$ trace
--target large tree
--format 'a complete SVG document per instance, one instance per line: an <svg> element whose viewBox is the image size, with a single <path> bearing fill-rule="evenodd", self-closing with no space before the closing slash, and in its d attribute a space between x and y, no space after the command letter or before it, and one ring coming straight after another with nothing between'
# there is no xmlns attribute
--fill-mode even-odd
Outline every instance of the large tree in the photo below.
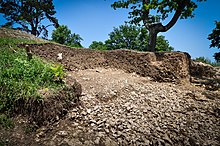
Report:
<svg viewBox="0 0 220 146"><path fill-rule="evenodd" d="M220 21L216 21L216 23L215 21L216 27L213 29L211 34L209 34L208 39L211 41L210 48L215 47L213 48L217 47L219 50L220 46ZM215 53L214 56L215 60L218 62L220 62L220 51L219 53Z"/></svg>
<svg viewBox="0 0 220 146"><path fill-rule="evenodd" d="M23 30L36 36L38 36L42 33L44 37L47 37L48 33L48 32L47 28L52 25L56 27L58 27L59 26L58 21L54 16L56 12L52 0L0 0L0 13L2 13L4 17L7 21L6 25L11 25L16 24L19 26L16 28ZM46 19L49 20L52 24L45 25L41 22Z"/></svg>
<svg viewBox="0 0 220 146"><path fill-rule="evenodd" d="M58 43L73 47L82 47L81 42L83 40L80 36L79 34L75 34L75 33L72 34L70 29L65 25L62 25L60 26L54 30L53 29L52 36L52 40Z"/></svg>
<svg viewBox="0 0 220 146"><path fill-rule="evenodd" d="M120 25L119 27L115 27L113 31L109 33L109 39L105 41L105 44L108 50L123 49L128 49L142 51L150 51L149 47L148 49L148 44L149 36L147 32L146 28L138 26L130 25L124 24L126 25ZM158 40L156 46L156 51L172 51L173 49L174 48L170 46L168 41L167 40L166 41L164 36L158 36L157 38Z"/></svg>
<svg viewBox="0 0 220 146"><path fill-rule="evenodd" d="M194 16L193 12L197 6L196 2L194 1L200 2L205 1L207 0L118 0L112 4L113 9L122 8L132 9L129 13L130 23L137 24L143 24L149 32L149 38L148 47L149 47L151 51L156 51L155 50L157 35L160 32L165 32L172 28L179 18L181 19L185 19L189 17L193 17ZM173 14L172 18L171 19L167 24L163 25L160 20L164 20L170 15L168 14Z"/></svg>

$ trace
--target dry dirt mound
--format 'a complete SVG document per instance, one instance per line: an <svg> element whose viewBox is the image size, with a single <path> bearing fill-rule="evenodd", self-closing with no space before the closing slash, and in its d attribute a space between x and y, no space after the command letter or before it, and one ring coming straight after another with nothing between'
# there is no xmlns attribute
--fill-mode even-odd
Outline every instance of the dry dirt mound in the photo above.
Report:
<svg viewBox="0 0 220 146"><path fill-rule="evenodd" d="M186 53L177 52L163 53L156 53L146 52L146 53L127 50L103 51L99 51L87 49L75 49L54 44L47 43L47 44L36 45L22 46L25 47L29 47L31 51L35 54L50 60L57 61L57 53L63 53L63 58L61 62L65 66L68 71L74 71L84 69L91 69L99 67L110 68L114 68L121 69L129 73L133 73L134 72L144 77L151 77L155 81L164 82L176 82L189 81L190 75L189 70L190 60L190 56Z"/></svg>

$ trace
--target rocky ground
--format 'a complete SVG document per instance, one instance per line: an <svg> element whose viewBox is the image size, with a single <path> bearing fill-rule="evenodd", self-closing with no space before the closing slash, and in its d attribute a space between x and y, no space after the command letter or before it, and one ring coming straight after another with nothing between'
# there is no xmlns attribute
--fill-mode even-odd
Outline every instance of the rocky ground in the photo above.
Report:
<svg viewBox="0 0 220 146"><path fill-rule="evenodd" d="M64 65L67 71L66 80L67 82L74 78L82 85L82 95L77 106L71 108L63 118L58 117L56 122L36 128L34 123L29 123L29 118L22 116L15 117L15 127L11 129L1 129L0 137L5 145L39 145L52 146L56 145L65 146L115 146L119 145L123 146L168 145L178 145L182 146L193 145L211 145L216 146L220 145L220 93L218 88L214 90L208 90L204 84L194 84L189 82L190 78L190 61L186 54L182 53L164 53L158 54L123 51L102 52L85 49L74 49L52 44L47 44L43 45L29 45L33 53L46 59L57 61L57 53L63 53L63 59L59 62ZM199 67L198 69L194 74L202 73Z"/></svg>
<svg viewBox="0 0 220 146"><path fill-rule="evenodd" d="M220 97L218 91L211 97L207 97L208 91L191 85L180 85L168 83L162 83L152 82L150 78L145 77L141 77L135 74L129 74L120 70L99 68L97 69L91 69L74 72L70 72L68 76L74 76L82 84L83 90L83 95L79 107L71 110L66 117L53 125L49 127L43 127L36 133L35 141L44 145L74 145L78 146L83 145L101 145L105 146L122 145L198 145L220 145L220 124L219 120L220 106Z"/></svg>

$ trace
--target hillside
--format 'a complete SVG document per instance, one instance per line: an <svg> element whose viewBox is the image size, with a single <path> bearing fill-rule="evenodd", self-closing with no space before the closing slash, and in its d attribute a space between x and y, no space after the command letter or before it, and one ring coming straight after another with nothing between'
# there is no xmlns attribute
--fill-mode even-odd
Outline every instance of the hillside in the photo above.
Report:
<svg viewBox="0 0 220 146"><path fill-rule="evenodd" d="M85 49L75 49L47 42L42 44L32 44L26 45L22 43L16 45L21 48L28 48L37 56L44 58L45 60L62 63L66 71L65 82L71 85L75 80L81 84L82 90L82 95L77 105L63 109L63 116L58 116L52 122L35 127L34 123L30 123L30 120L22 114L14 116L15 126L9 130L1 127L0 142L9 145L77 145L75 146L94 145L112 146L115 145L175 145L220 145L220 105L219 76L218 69L201 63L192 62L188 54L179 52L165 53L145 53L127 50L105 51L100 51ZM8 35L15 32L7 29L7 37L20 37L18 35ZM61 61L57 60L57 53L62 53L63 57ZM29 35L25 34L25 39L33 39ZM57 104L62 104L65 100L60 100ZM35 121L41 117L39 114ZM6 36L0 34L1 38ZM49 103L47 108L50 108Z"/></svg>

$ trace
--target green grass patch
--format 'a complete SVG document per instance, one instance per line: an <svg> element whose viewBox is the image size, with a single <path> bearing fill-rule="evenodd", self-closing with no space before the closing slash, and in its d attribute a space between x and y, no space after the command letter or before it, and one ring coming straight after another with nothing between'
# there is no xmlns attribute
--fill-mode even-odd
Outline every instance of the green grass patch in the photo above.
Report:
<svg viewBox="0 0 220 146"><path fill-rule="evenodd" d="M8 116L4 114L0 114L0 125L1 125L5 128L10 128L14 126L12 121Z"/></svg>
<svg viewBox="0 0 220 146"><path fill-rule="evenodd" d="M0 38L0 96L0 113L4 113L6 115L10 115L14 108L15 102L21 99L28 100L31 98L33 100L42 100L42 98L39 94L37 90L47 88L52 88L57 89L63 87L62 78L64 74L63 71L63 67L60 65L54 65L51 63L46 62L39 58L35 56L28 62L27 55L25 49L16 48L16 44L23 42L24 43L36 43L36 42L25 40L5 38ZM3 122L0 123L4 123L4 119Z"/></svg>

